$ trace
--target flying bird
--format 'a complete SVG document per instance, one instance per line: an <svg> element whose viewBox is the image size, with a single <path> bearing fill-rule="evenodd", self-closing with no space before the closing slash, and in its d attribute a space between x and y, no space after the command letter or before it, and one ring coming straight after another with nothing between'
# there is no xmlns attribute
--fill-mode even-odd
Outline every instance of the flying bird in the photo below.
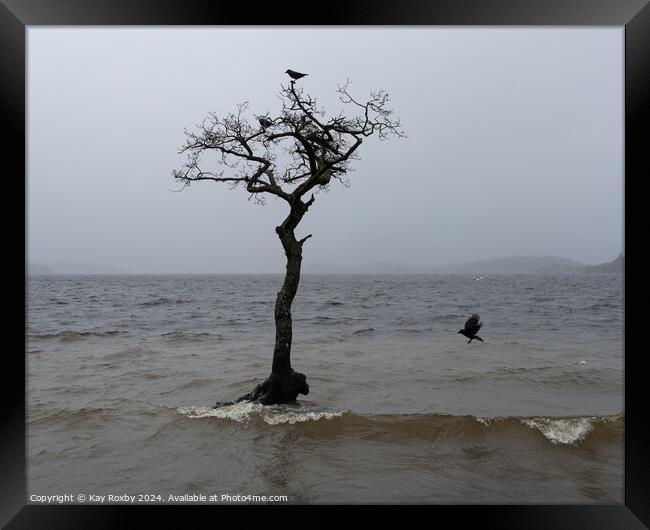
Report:
<svg viewBox="0 0 650 530"><path fill-rule="evenodd" d="M297 80L308 75L309 74L305 74L291 70L292 69L287 69L285 73L287 73L292 79Z"/></svg>
<svg viewBox="0 0 650 530"><path fill-rule="evenodd" d="M465 324L464 329L462 329L457 332L463 335L469 339L468 344L474 339L484 342L482 338L477 335L478 332L483 325L484 324L480 321L480 317L477 313L473 313L467 320Z"/></svg>

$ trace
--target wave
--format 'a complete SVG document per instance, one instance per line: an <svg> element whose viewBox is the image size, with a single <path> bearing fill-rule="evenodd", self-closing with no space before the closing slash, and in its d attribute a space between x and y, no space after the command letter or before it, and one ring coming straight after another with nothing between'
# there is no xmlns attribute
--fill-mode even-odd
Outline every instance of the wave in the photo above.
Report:
<svg viewBox="0 0 650 530"><path fill-rule="evenodd" d="M143 302L139 304L142 307L149 307L161 305L180 304L192 303L192 300L180 298L178 299L174 299L162 296L164 297L159 297L154 299Z"/></svg>
<svg viewBox="0 0 650 530"><path fill-rule="evenodd" d="M411 328L399 327L395 327L395 331L404 334L419 334L426 333L430 332L432 328Z"/></svg>
<svg viewBox="0 0 650 530"><path fill-rule="evenodd" d="M592 417L570 418L543 418L537 418L521 419L520 422L532 429L537 429L548 439L554 444L574 444L583 440L593 429L597 422L604 422L615 423L618 417Z"/></svg>
<svg viewBox="0 0 650 530"><path fill-rule="evenodd" d="M171 342L182 341L202 341L210 338L214 340L222 340L223 336L219 334L215 335L207 332L186 332L179 330L168 332L161 335L166 340Z"/></svg>
<svg viewBox="0 0 650 530"><path fill-rule="evenodd" d="M526 417L516 416L484 417L468 415L464 416L440 414L421 414L419 415L394 415L356 416L354 420L359 431L358 436L365 439L398 442L414 438L424 439L431 442L450 441L455 444L461 442L480 442L494 437L500 442L512 441L517 444L535 443L535 437L529 436L536 432L553 445L576 446L588 439L596 441L609 441L622 440L624 418L622 414L606 416L548 417Z"/></svg>
<svg viewBox="0 0 650 530"><path fill-rule="evenodd" d="M337 326L349 324L349 322L367 320L363 317L356 317L352 316L342 317L335 317L320 315L315 316L297 316L294 318L294 322L307 322L315 326Z"/></svg>
<svg viewBox="0 0 650 530"><path fill-rule="evenodd" d="M214 418L230 420L241 423L259 420L270 425L291 424L323 420L330 420L341 417L350 411L330 411L307 405L280 405L266 406L251 402L242 402L214 408L210 407L182 407L177 409L179 413L190 418Z"/></svg>
<svg viewBox="0 0 650 530"><path fill-rule="evenodd" d="M452 383L470 383L488 380L521 381L531 384L541 384L554 387L576 387L581 386L590 387L596 384L620 384L623 379L623 373L619 370L612 368L599 368L585 367L588 361L582 360L563 366L512 367L503 366L492 370L448 376L445 379Z"/></svg>
<svg viewBox="0 0 650 530"><path fill-rule="evenodd" d="M131 359L141 359L145 356L152 356L157 354L157 352L148 348L140 346L137 346L126 349L106 354L102 358L105 360L110 360Z"/></svg>
<svg viewBox="0 0 650 530"><path fill-rule="evenodd" d="M27 423L32 426L43 424L56 424L61 423L74 424L97 421L111 417L115 414L115 410L103 407L82 407L78 409L71 409L49 408L41 406L29 407L27 415Z"/></svg>
<svg viewBox="0 0 650 530"><path fill-rule="evenodd" d="M622 305L619 303L610 303L604 302L606 303L597 303L581 308L584 310L590 310L611 309L611 308L618 309L622 309Z"/></svg>
<svg viewBox="0 0 650 530"><path fill-rule="evenodd" d="M485 443L501 445L510 443L520 447L539 448L541 440L557 447L578 448L585 443L623 444L624 414L562 417L542 416L481 416L432 413L428 414L356 414L348 410L334 410L308 403L266 406L251 402L242 402L215 407L197 406L178 407L170 405L129 406L128 400L121 400L119 404L108 407L85 406L74 410L49 405L33 405L28 408L27 423L31 426L65 424L90 424L139 416L172 412L190 420L220 420L242 425L292 426L301 429L302 434L320 439L349 437L360 440L394 443L408 443L418 439L432 444L441 443L461 444L470 447L485 447Z"/></svg>
<svg viewBox="0 0 650 530"><path fill-rule="evenodd" d="M447 314L443 314L433 315L430 319L434 321L437 320L452 320L463 319L467 318L467 315L463 314L455 313L451 313Z"/></svg>
<svg viewBox="0 0 650 530"><path fill-rule="evenodd" d="M30 338L45 339L58 339L62 341L72 341L79 340L90 337L107 337L122 334L126 334L129 332L122 330L89 331L81 331L65 330L60 332L54 333L30 334Z"/></svg>
<svg viewBox="0 0 650 530"><path fill-rule="evenodd" d="M550 444L575 446L589 438L611 441L622 437L624 418L623 414L604 416L551 417L536 416L532 417L509 416L485 417L466 415L428 414L413 414L358 415L348 410L328 410L309 405L286 405L264 406L250 401L215 407L177 407L178 413L188 418L195 419L213 418L241 423L262 422L269 425L298 424L316 425L319 429L316 434L325 437L329 434L327 426L335 426L335 432L339 433L341 429L350 430L356 438L370 440L400 442L415 438L423 438L433 442L449 439L456 443L460 440L476 440L491 436L515 440L518 444L523 441L531 430L539 432Z"/></svg>
<svg viewBox="0 0 650 530"><path fill-rule="evenodd" d="M178 389L190 389L203 387L216 384L216 379L207 377L209 378L193 378L177 386Z"/></svg>

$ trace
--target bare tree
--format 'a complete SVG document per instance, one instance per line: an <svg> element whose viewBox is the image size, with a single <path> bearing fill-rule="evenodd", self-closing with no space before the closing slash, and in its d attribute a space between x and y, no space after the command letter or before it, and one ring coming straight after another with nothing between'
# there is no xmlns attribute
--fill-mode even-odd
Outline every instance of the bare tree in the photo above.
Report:
<svg viewBox="0 0 650 530"><path fill-rule="evenodd" d="M276 335L271 374L250 393L238 399L270 404L294 402L298 394L308 394L309 388L304 374L293 371L290 361L292 338L291 306L299 284L303 245L311 234L299 239L295 234L296 228L315 200L314 193L336 181L349 185L346 175L350 169L350 161L358 158L357 152L366 137L377 135L381 141L391 136L405 137L398 119L393 118L386 91L373 92L367 101L359 102L349 93L350 80L336 90L341 101L356 111L354 117L345 117L342 113L329 119L313 98L296 86L293 80L278 94L283 106L277 116L258 116L253 126L247 120L248 103L239 104L236 112L221 118L211 112L195 132L185 131L186 141L179 151L187 155L187 160L181 169L172 171L173 177L185 187L196 181L210 181L230 183L234 187L243 186L253 199L262 204L268 194L285 200L289 206L289 214L276 229L287 258L286 274L275 304ZM207 171L203 169L202 154L215 153L217 170Z"/></svg>

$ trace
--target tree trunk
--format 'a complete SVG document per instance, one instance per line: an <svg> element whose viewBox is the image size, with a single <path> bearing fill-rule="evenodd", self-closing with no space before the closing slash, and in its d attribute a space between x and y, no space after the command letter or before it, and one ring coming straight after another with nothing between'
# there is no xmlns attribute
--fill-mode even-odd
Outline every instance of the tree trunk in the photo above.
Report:
<svg viewBox="0 0 650 530"><path fill-rule="evenodd" d="M292 206L290 214L280 226L276 227L276 231L283 245L287 259L286 272L283 284L276 298L275 313L276 336L271 375L262 383L257 385L252 392L241 397L237 401L253 401L266 405L288 403L293 403L299 394L308 395L309 389L305 375L294 371L291 367L290 356L292 341L292 329L291 306L299 284L302 255L302 244L305 240L299 241L295 238L294 229L313 200L308 205L298 199Z"/></svg>
<svg viewBox="0 0 650 530"><path fill-rule="evenodd" d="M283 375L291 370L290 355L292 340L292 329L291 306L296 293L299 282L302 257L302 247L295 238L293 230L284 230L279 226L276 230L283 244L287 258L286 272L284 282L276 298L275 311L276 337L273 357L272 374Z"/></svg>

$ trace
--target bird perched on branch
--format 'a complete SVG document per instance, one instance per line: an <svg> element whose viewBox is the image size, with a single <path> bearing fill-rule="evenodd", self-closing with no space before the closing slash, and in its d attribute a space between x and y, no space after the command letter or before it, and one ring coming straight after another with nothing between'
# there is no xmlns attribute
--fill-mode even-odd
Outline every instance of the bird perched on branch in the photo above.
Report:
<svg viewBox="0 0 650 530"><path fill-rule="evenodd" d="M257 116L258 121L263 129L265 129L273 125L273 123L271 120L264 116Z"/></svg>
<svg viewBox="0 0 650 530"><path fill-rule="evenodd" d="M473 313L467 320L465 324L464 329L462 329L457 332L463 335L469 339L468 344L474 339L484 342L482 338L477 335L478 332L483 325L484 324L480 321L480 317L477 313Z"/></svg>
<svg viewBox="0 0 650 530"><path fill-rule="evenodd" d="M287 69L285 73L287 73L292 79L297 80L308 75L309 74L305 74L291 70L292 69Z"/></svg>

